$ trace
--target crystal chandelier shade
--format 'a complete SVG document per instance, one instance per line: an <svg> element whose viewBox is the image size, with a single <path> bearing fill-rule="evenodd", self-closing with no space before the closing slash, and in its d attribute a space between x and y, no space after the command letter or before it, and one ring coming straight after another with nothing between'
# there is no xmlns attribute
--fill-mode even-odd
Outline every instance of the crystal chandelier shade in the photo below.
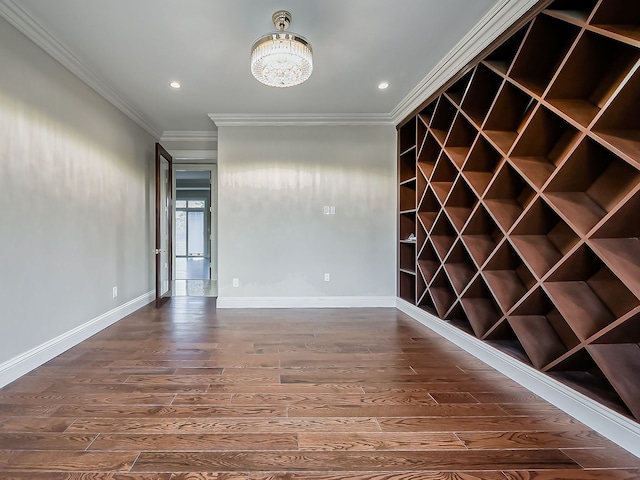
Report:
<svg viewBox="0 0 640 480"><path fill-rule="evenodd" d="M284 31L288 26L291 20L291 13L284 11L275 12L272 18L278 31L265 35L254 42L251 51L251 70L254 77L260 82L269 86L282 88L301 84L309 78L313 70L312 48L309 42L303 37L294 33Z"/></svg>

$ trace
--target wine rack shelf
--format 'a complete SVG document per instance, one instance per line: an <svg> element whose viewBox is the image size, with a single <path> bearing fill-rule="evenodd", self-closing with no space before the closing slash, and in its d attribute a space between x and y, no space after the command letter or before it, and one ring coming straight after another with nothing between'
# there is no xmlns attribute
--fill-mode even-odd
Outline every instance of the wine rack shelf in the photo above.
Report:
<svg viewBox="0 0 640 480"><path fill-rule="evenodd" d="M640 26L640 9L633 0L543 0L534 16L521 22L513 34L501 39L398 126L399 273L398 296L634 420L640 421L640 234Z"/></svg>

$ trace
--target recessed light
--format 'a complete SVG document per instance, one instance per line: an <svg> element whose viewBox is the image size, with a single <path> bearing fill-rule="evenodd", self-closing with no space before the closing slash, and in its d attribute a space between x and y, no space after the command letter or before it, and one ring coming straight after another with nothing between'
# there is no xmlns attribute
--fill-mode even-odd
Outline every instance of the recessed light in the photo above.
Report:
<svg viewBox="0 0 640 480"><path fill-rule="evenodd" d="M170 83L170 86L175 89L179 89L181 86L179 82L175 81L174 81Z"/></svg>
<svg viewBox="0 0 640 480"><path fill-rule="evenodd" d="M389 83L387 82L382 82L378 85L378 89L383 90L388 88L389 87Z"/></svg>

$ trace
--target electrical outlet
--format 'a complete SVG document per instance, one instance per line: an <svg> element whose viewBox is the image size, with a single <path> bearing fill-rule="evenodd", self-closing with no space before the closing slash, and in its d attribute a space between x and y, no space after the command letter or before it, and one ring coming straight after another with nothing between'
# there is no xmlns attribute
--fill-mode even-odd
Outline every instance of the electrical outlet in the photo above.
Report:
<svg viewBox="0 0 640 480"><path fill-rule="evenodd" d="M336 213L336 208L335 206L331 206L330 209L330 215L335 215Z"/></svg>
<svg viewBox="0 0 640 480"><path fill-rule="evenodd" d="M324 206L324 215L330 215L330 206Z"/></svg>
<svg viewBox="0 0 640 480"><path fill-rule="evenodd" d="M324 280L325 282L329 282L330 280L330 273L325 273L324 276Z"/></svg>
<svg viewBox="0 0 640 480"><path fill-rule="evenodd" d="M238 278L234 278L232 282L233 287L235 288L239 287L239 280Z"/></svg>
<svg viewBox="0 0 640 480"><path fill-rule="evenodd" d="M114 286L112 290L112 294L113 298L116 298L118 294L118 287L116 286Z"/></svg>

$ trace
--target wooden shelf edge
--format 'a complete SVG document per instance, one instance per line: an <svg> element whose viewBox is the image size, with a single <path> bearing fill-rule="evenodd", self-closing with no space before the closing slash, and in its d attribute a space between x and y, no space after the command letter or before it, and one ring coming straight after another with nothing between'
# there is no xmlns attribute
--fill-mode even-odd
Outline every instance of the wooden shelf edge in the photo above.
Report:
<svg viewBox="0 0 640 480"><path fill-rule="evenodd" d="M400 155L401 157L405 155L413 150L417 149L417 147L415 144L410 147L407 148L403 151L399 153L399 157Z"/></svg>
<svg viewBox="0 0 640 480"><path fill-rule="evenodd" d="M636 344L601 344L599 345L590 345L585 348L593 358L628 407L636 418L640 420L640 383L636 382L637 375L640 370L640 345Z"/></svg>
<svg viewBox="0 0 640 480"><path fill-rule="evenodd" d="M539 370L568 351L545 316L541 315L527 315L525 316L508 316L508 321L515 333L532 363ZM544 337L544 342L539 341Z"/></svg>
<svg viewBox="0 0 640 480"><path fill-rule="evenodd" d="M416 272L415 270L411 270L403 268L401 268L397 270L401 273L407 274L412 276L416 276Z"/></svg>
<svg viewBox="0 0 640 480"><path fill-rule="evenodd" d="M614 316L584 281L569 281L565 282L543 282L543 287L560 313L580 340L584 341L615 320Z"/></svg>
<svg viewBox="0 0 640 480"><path fill-rule="evenodd" d="M399 182L399 186L405 186L411 183L413 183L417 181L417 177L415 176L410 178L409 178Z"/></svg>
<svg viewBox="0 0 640 480"><path fill-rule="evenodd" d="M640 238L635 237L631 238L592 238L587 242L592 249L614 273L636 296L640 298Z"/></svg>

